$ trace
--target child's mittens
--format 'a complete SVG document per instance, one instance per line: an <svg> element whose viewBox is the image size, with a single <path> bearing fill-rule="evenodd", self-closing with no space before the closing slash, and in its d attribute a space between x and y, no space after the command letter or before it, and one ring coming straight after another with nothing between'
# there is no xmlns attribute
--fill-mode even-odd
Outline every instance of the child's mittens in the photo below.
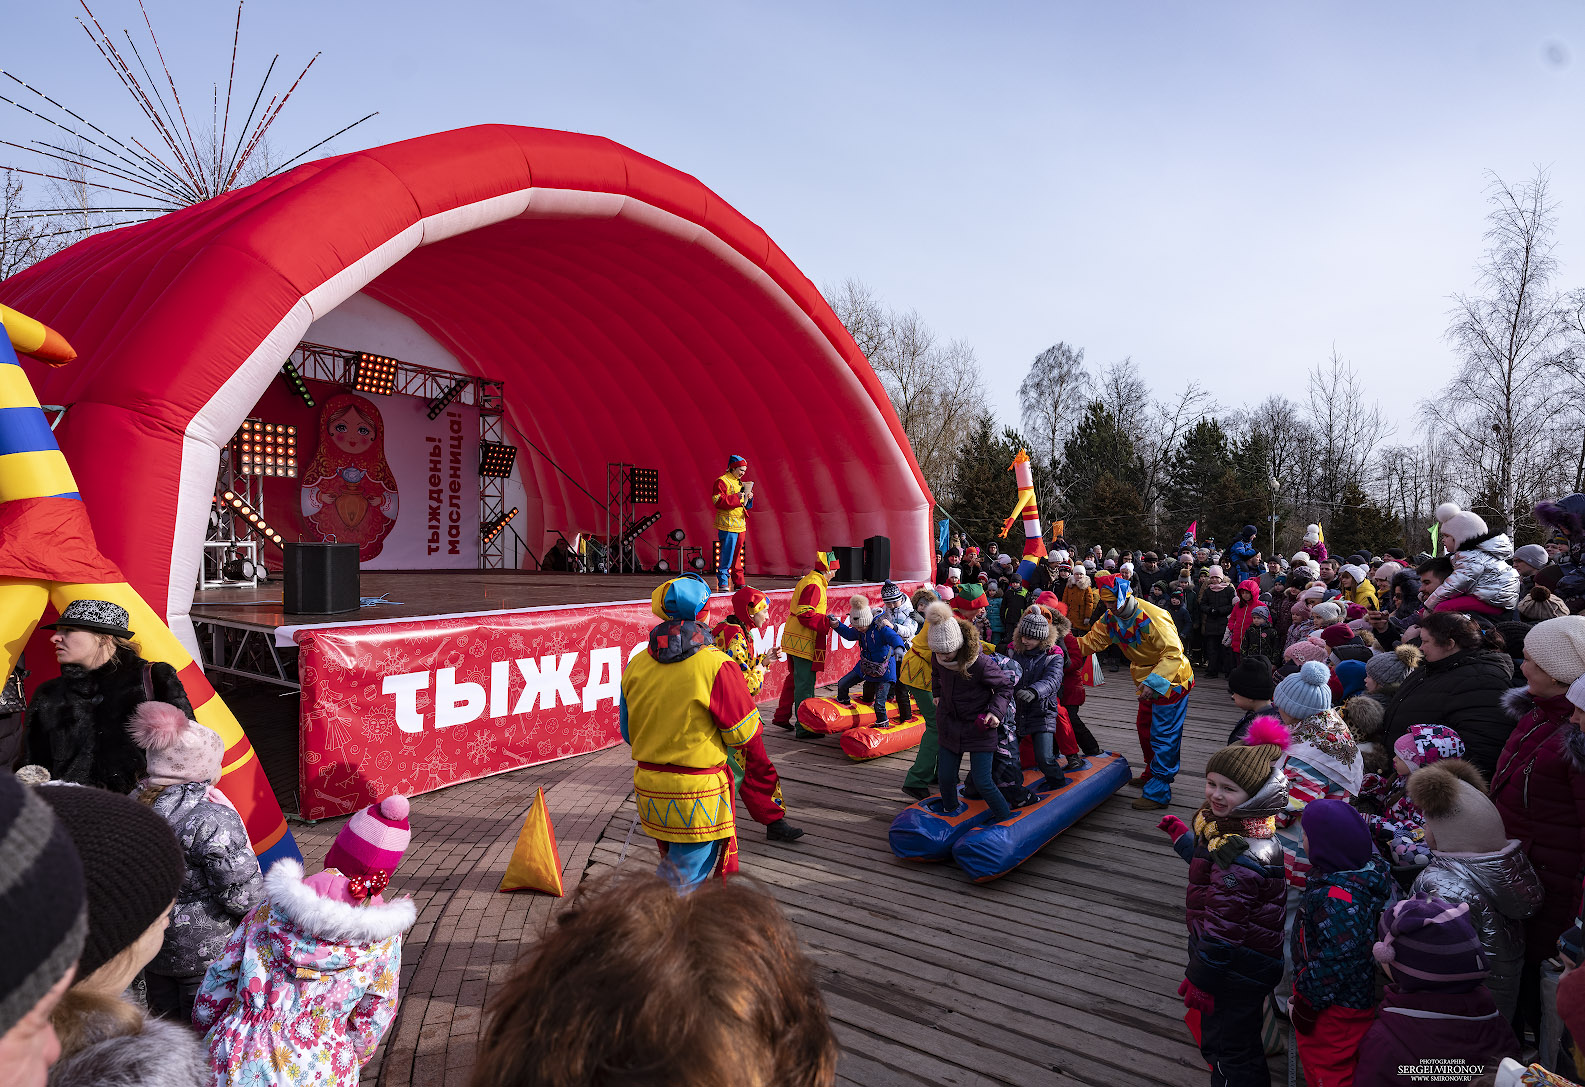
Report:
<svg viewBox="0 0 1585 1087"><path fill-rule="evenodd" d="M1020 688L1015 692L1015 696L1018 701L1026 704L1034 702L1036 698L1036 692L1031 688Z"/></svg>
<svg viewBox="0 0 1585 1087"><path fill-rule="evenodd" d="M1178 988L1178 992L1186 1008L1199 1011L1203 1015L1209 1015L1214 1012L1215 1002L1212 995L1197 987L1185 977Z"/></svg>
<svg viewBox="0 0 1585 1087"><path fill-rule="evenodd" d="M1318 1013L1304 996L1295 992L1289 1006L1289 1015L1290 1021L1296 1030L1301 1034L1308 1035L1314 1031L1318 1021Z"/></svg>
<svg viewBox="0 0 1585 1087"><path fill-rule="evenodd" d="M1422 829L1416 828L1395 834L1389 843L1393 865L1404 867L1416 867L1428 865L1431 853L1425 842Z"/></svg>
<svg viewBox="0 0 1585 1087"><path fill-rule="evenodd" d="M1189 832L1189 827L1178 817L1174 815L1166 815L1158 822L1157 828L1166 833L1175 845L1183 835Z"/></svg>

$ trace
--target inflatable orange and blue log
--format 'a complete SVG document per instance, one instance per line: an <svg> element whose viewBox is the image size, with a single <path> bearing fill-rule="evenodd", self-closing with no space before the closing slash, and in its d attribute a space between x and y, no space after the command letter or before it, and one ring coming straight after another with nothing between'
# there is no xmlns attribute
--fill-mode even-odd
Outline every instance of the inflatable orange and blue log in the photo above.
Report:
<svg viewBox="0 0 1585 1087"><path fill-rule="evenodd" d="M76 599L105 599L126 609L143 658L170 664L177 671L199 722L216 731L226 744L220 787L237 809L264 868L283 858L302 859L256 755L232 713L176 637L99 548L77 485L17 356L18 351L53 366L74 360L75 352L59 333L16 311L0 306L6 337L0 337L0 675L10 675L48 603L59 612Z"/></svg>
<svg viewBox="0 0 1585 1087"><path fill-rule="evenodd" d="M888 835L893 854L903 860L942 861L950 858L975 882L989 882L1012 871L1126 784L1131 774L1126 758L1109 752L1085 760L1085 766L1067 774L1064 788L1039 794L1038 802L1015 810L1011 818L1000 823L985 823L987 808L983 800L961 800L958 812L942 814L939 795L905 809L894 819ZM1036 769L1025 771L1025 785L1034 792L1042 783L1044 774Z"/></svg>

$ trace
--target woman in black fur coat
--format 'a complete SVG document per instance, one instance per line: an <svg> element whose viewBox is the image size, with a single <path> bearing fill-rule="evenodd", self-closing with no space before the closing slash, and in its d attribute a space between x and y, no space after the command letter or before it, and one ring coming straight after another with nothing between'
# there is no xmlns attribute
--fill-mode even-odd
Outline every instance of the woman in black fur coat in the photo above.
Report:
<svg viewBox="0 0 1585 1087"><path fill-rule="evenodd" d="M192 718L192 706L172 665L143 660L128 628L128 612L108 601L80 600L69 603L58 622L48 627L62 675L39 686L28 708L26 727L27 761L45 767L55 779L129 794L145 771L145 755L128 733L128 723L138 704L150 699L171 704Z"/></svg>

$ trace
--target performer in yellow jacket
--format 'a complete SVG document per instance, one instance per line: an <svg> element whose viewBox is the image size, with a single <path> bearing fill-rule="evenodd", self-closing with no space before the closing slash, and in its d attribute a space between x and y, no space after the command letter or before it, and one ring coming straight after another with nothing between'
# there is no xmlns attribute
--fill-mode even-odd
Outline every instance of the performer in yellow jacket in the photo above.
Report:
<svg viewBox="0 0 1585 1087"><path fill-rule="evenodd" d="M791 600L789 618L782 635L781 648L789 658L791 682L784 684L772 722L780 727L794 729L796 739L802 739L818 735L795 724L797 710L804 700L814 696L815 677L823 669L831 626L826 610L829 579L838 566L834 553L818 553L812 568L796 585Z"/></svg>
<svg viewBox="0 0 1585 1087"><path fill-rule="evenodd" d="M635 795L640 822L664 854L660 872L686 891L714 875L737 871L735 826L728 750L749 743L760 731L760 720L738 664L714 646L708 624L697 620L710 595L709 585L695 573L663 582L652 595L652 611L663 621L651 631L647 650L634 657L623 673L619 709L620 729L635 762Z"/></svg>
<svg viewBox="0 0 1585 1087"><path fill-rule="evenodd" d="M715 524L718 534L719 555L717 574L717 591L726 591L729 587L742 588L745 584L742 538L746 534L747 512L753 506L754 482L742 483L748 467L746 459L735 454L728 457L728 470L716 480L712 501L715 512Z"/></svg>
<svg viewBox="0 0 1585 1087"><path fill-rule="evenodd" d="M1129 662L1131 677L1138 687L1137 731L1147 768L1130 783L1143 786L1143 795L1133 802L1133 808L1143 810L1167 808L1171 798L1171 783L1179 769L1182 732L1186 715L1186 700L1195 680L1170 614L1134 596L1126 578L1104 573L1095 579L1105 611L1103 618L1078 641L1083 653L1094 654L1115 643Z"/></svg>
<svg viewBox="0 0 1585 1087"><path fill-rule="evenodd" d="M740 796L754 821L766 826L766 838L772 841L791 842L802 836L804 831L788 823L777 771L764 747L762 734L757 734L748 743L728 751L729 764ZM783 657L781 650L773 646L763 653L754 653L753 634L767 627L769 615L768 602L764 593L746 585L732 595L732 611L714 630L715 645L735 661L743 673L751 700L758 695L764 680L766 665Z"/></svg>

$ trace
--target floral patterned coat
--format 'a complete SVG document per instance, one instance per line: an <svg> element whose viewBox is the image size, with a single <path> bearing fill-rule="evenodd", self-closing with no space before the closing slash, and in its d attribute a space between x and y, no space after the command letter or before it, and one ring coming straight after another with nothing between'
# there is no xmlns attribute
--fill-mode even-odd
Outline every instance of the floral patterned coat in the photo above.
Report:
<svg viewBox="0 0 1585 1087"><path fill-rule="evenodd" d="M416 921L416 909L410 898L357 906L321 896L304 883L301 864L282 859L265 876L266 901L244 920L208 972L195 1001L193 1025L205 1034L216 1087L357 1087L361 1065L368 1061L396 1014L402 933Z"/></svg>

